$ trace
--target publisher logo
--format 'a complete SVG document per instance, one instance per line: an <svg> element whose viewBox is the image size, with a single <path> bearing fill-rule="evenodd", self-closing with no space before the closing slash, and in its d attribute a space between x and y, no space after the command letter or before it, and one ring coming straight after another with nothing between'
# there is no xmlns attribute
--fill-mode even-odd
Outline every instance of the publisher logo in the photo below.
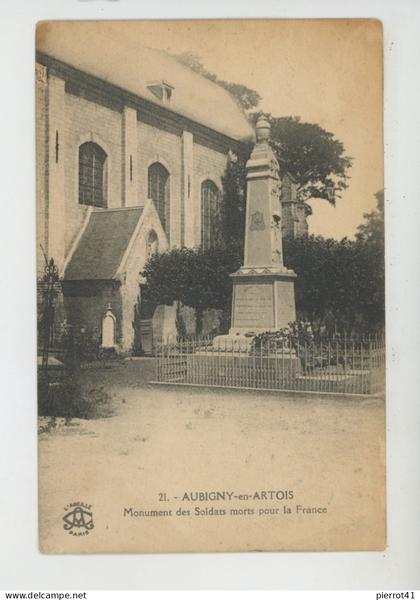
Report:
<svg viewBox="0 0 420 600"><path fill-rule="evenodd" d="M63 517L64 524L63 527L68 534L75 536L84 536L89 534L94 527L92 508L92 505L87 504L80 502L72 502L64 508L65 513Z"/></svg>

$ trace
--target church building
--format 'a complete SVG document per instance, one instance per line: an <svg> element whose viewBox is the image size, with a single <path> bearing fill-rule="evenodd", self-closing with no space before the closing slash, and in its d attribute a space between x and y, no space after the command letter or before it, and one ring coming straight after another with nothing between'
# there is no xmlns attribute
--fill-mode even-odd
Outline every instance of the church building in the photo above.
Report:
<svg viewBox="0 0 420 600"><path fill-rule="evenodd" d="M182 65L165 53L108 35L93 23L77 23L77 31L71 22L39 25L37 35L36 74L36 113L38 265L38 273L41 277L46 258L53 258L58 268L62 286L65 318L76 329L85 331L100 344L129 352L139 339L144 351L150 352L152 339L173 333L175 318L173 307L141 307L140 274L150 253L176 247L210 247L214 240L214 230L222 199L222 180L230 151L240 155L254 138L254 131L236 101L226 90Z"/></svg>

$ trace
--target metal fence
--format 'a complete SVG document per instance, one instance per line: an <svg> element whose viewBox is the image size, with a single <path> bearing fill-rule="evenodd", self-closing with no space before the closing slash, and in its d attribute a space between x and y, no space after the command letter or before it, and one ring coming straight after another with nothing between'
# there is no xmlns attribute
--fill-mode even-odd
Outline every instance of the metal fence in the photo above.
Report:
<svg viewBox="0 0 420 600"><path fill-rule="evenodd" d="M157 382L245 388L333 393L358 394L366 395L383 393L385 385L385 346L383 338L359 339L338 339L304 343L274 340L262 340L257 344L250 339L230 339L222 344L214 343L212 338L184 339L157 344Z"/></svg>

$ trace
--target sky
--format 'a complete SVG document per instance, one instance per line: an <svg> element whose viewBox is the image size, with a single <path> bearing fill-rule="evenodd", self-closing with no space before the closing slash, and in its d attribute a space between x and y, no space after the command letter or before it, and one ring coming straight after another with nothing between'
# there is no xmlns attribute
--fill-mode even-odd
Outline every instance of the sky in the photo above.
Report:
<svg viewBox="0 0 420 600"><path fill-rule="evenodd" d="M373 209L376 203L374 193L383 188L383 106L382 27L378 20L262 20L143 21L113 21L106 24L113 36L176 53L190 51L199 56L207 69L222 79L244 84L258 92L262 98L259 108L276 116L300 116L303 121L313 122L334 133L344 145L346 155L353 157L353 165L349 172L348 186L334 208L321 199L311 201L314 213L309 219L309 232L337 238L353 236L365 213Z"/></svg>

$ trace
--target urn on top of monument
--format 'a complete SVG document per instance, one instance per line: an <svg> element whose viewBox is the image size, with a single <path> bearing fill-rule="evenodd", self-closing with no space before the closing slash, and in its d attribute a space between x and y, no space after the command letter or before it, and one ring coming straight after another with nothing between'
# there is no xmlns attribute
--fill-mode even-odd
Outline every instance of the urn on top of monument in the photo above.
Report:
<svg viewBox="0 0 420 600"><path fill-rule="evenodd" d="M270 123L264 115L260 115L257 121L256 126L256 134L257 144L269 140L271 128Z"/></svg>

